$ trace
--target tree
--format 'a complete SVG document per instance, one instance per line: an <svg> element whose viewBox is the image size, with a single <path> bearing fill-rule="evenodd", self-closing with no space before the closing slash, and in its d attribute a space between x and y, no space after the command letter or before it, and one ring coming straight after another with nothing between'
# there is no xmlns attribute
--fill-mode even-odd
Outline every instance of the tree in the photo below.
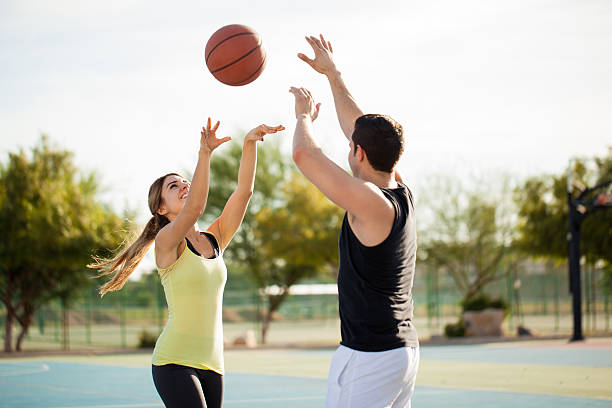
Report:
<svg viewBox="0 0 612 408"><path fill-rule="evenodd" d="M464 301L483 294L486 285L501 277L499 271L508 259L511 252L512 218L511 201L507 193L510 180L501 176L501 182L496 184L498 188L491 182L475 182L473 188L467 188L459 181L446 178L433 179L428 184L428 190L418 203L419 215L424 212L425 226L420 228L420 241L421 259L447 271L451 275L463 297Z"/></svg>
<svg viewBox="0 0 612 408"><path fill-rule="evenodd" d="M524 251L536 256L548 256L560 259L567 259L567 236L568 216L567 193L567 172L557 175L546 175L529 178L514 192L519 211L519 235L516 241L517 246ZM583 224L582 251L589 263L594 263L601 259L612 263L612 214L608 211L603 211L585 220ZM585 160L575 160L572 170L574 180L571 193L576 194L587 185L593 186L612 179L612 147L606 156L594 160L595 168L590 168ZM584 200L595 201L598 192L594 192Z"/></svg>
<svg viewBox="0 0 612 408"><path fill-rule="evenodd" d="M567 171L557 175L549 174L530 178L517 188L514 195L518 208L518 235L514 244L524 252L534 256L542 256L563 260L567 259L568 204L567 199ZM581 244L581 251L587 262L591 264L603 263L605 272L611 275L612 255L612 211L599 211L584 220L582 225ZM606 154L591 161L582 159L574 161L572 169L573 181L571 186L573 195L576 195L587 186L592 187L612 179L612 147ZM595 202L600 191L595 191L583 199ZM608 277L605 281L612 282L612 278Z"/></svg>
<svg viewBox="0 0 612 408"><path fill-rule="evenodd" d="M279 288L278 293L263 293L267 298L267 307L262 326L262 339L264 343L274 313L288 296L291 286L304 279L331 271L338 271L338 252L337 245L338 235L344 212L331 202L310 183L294 170L292 176L283 187L285 203L277 208L263 208L255 218L257 226L254 232L265 260L265 267L253 271L253 276L259 288L274 286Z"/></svg>
<svg viewBox="0 0 612 408"><path fill-rule="evenodd" d="M101 248L115 247L120 242L119 231L126 228L121 218L110 209L95 200L99 185L94 174L80 174L75 166L70 152L53 148L45 135L32 150L30 157L22 150L17 153L10 153L7 164L0 167L0 223L3 227L3 233L0 237L0 298L6 309L4 351L12 352L12 337L15 319L22 328L17 336L16 349L21 350L23 340L32 322L35 311L49 299L59 297L64 304L82 287L89 281L85 266L91 253Z"/></svg>

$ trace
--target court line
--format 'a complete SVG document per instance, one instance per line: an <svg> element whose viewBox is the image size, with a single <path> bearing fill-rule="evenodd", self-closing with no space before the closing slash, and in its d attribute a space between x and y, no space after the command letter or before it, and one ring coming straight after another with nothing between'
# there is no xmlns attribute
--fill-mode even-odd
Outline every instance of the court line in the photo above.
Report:
<svg viewBox="0 0 612 408"><path fill-rule="evenodd" d="M326 398L321 396L314 397L306 396L304 397L297 397L275 398L259 398L239 400L224 400L224 405L231 404L255 403L260 402L271 402L294 401L321 400ZM47 408L138 408L159 407L163 405L159 404L124 404L118 405L114 404L112 405L86 405L72 406L50 407Z"/></svg>
<svg viewBox="0 0 612 408"><path fill-rule="evenodd" d="M322 400L326 397L289 397L287 398L258 398L239 400L224 400L222 405L233 404L245 404L257 402L270 402L293 401L301 401ZM54 407L46 407L49 408L138 408L161 407L163 404L123 404L119 405L113 404L115 405L86 405Z"/></svg>
<svg viewBox="0 0 612 408"><path fill-rule="evenodd" d="M46 407L49 408L138 408L163 407L163 404L159 403L157 404L132 404L110 405L84 405L72 406L52 407Z"/></svg>
<svg viewBox="0 0 612 408"><path fill-rule="evenodd" d="M19 386L34 388L44 389L56 391L67 392L71 392L79 394L93 395L100 396L116 398L123 398L137 400L146 400L151 401L151 398L141 397L136 397L131 395L119 394L113 394L102 392L79 389L64 387L50 386L38 384L34 384L13 382L0 381L0 384Z"/></svg>
<svg viewBox="0 0 612 408"><path fill-rule="evenodd" d="M291 401L295 401L318 400L325 400L325 396L307 397L296 397L274 398L259 398L240 400L224 400L223 404L243 403L262 402L270 402Z"/></svg>
<svg viewBox="0 0 612 408"><path fill-rule="evenodd" d="M46 364L43 364L39 367L14 371L4 372L0 372L0 377L16 376L28 374L33 374L40 373L48 371L50 371L50 367Z"/></svg>

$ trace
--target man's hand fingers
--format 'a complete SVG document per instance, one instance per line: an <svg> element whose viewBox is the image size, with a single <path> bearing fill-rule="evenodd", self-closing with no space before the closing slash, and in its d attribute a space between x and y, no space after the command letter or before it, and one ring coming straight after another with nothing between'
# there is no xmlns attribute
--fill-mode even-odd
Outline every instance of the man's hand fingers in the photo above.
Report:
<svg viewBox="0 0 612 408"><path fill-rule="evenodd" d="M301 88L291 87L290 90L291 94L292 92L296 98L306 98L305 94L302 90Z"/></svg>
<svg viewBox="0 0 612 408"><path fill-rule="evenodd" d="M298 58L299 58L308 64L312 66L312 65L314 61L305 55L300 53L297 54Z"/></svg>
<svg viewBox="0 0 612 408"><path fill-rule="evenodd" d="M331 51L331 44L327 41L325 39L323 35L321 33L320 35L320 39L322 44L324 48L330 51Z"/></svg>
<svg viewBox="0 0 612 408"><path fill-rule="evenodd" d="M311 37L312 40L316 45L319 49L324 49L324 47L320 40L319 39L315 37Z"/></svg>
<svg viewBox="0 0 612 408"><path fill-rule="evenodd" d="M317 52L317 48L318 48L317 44L313 41L313 37L307 37L309 36L305 37L307 42L309 43L315 53Z"/></svg>
<svg viewBox="0 0 612 408"><path fill-rule="evenodd" d="M315 107L315 111L313 112L311 116L311 120L314 121L317 119L319 112L319 108L320 110L321 103L317 103Z"/></svg>
<svg viewBox="0 0 612 408"><path fill-rule="evenodd" d="M212 132L216 132L216 131L218 128L220 124L220 121L217 121L217 122L214 127L213 126Z"/></svg>

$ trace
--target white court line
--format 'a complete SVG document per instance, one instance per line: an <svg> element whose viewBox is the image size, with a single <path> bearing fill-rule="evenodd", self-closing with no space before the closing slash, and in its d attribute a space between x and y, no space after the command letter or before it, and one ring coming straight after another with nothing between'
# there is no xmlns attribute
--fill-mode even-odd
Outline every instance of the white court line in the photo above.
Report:
<svg viewBox="0 0 612 408"><path fill-rule="evenodd" d="M296 397L274 398L259 398L240 400L226 400L222 403L225 405L227 404L242 403L265 402L295 401L318 400L325 400L325 397L321 396L315 397Z"/></svg>
<svg viewBox="0 0 612 408"><path fill-rule="evenodd" d="M120 405L82 405L74 406L52 407L48 408L136 408L163 407L163 404L122 404Z"/></svg>
<svg viewBox="0 0 612 408"><path fill-rule="evenodd" d="M0 377L16 376L30 374L41 373L43 372L50 371L50 367L46 364L42 364L40 367L30 368L24 368L20 370L19 369L17 370L5 372L0 372Z"/></svg>
<svg viewBox="0 0 612 408"><path fill-rule="evenodd" d="M259 398L239 400L225 400L223 404L225 405L230 404L241 404L245 403L268 402L295 401L318 400L323 400L326 398L318 396L320 397L298 397L276 398ZM47 408L139 408L162 407L162 404L124 404L118 405L85 405L73 406L51 407Z"/></svg>

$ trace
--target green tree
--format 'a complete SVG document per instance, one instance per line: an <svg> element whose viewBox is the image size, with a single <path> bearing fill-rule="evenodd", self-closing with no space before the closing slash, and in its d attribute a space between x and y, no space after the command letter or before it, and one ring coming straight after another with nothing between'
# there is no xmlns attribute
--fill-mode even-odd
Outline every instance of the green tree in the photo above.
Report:
<svg viewBox="0 0 612 408"><path fill-rule="evenodd" d="M501 277L500 269L508 265L512 251L510 246L513 227L511 200L507 192L510 181L506 176L500 176L498 183L474 181L472 189L467 187L459 181L443 177L434 179L427 183L428 190L418 202L419 218L424 212L425 223L420 225L419 232L421 259L426 262L449 273L463 297L464 301L483 294L485 286Z"/></svg>
<svg viewBox="0 0 612 408"><path fill-rule="evenodd" d="M265 267L253 270L253 276L259 288L274 286L279 288L278 293L263 293L266 298L267 309L263 319L261 336L264 343L274 313L288 296L291 286L304 279L338 270L338 254L337 243L339 230L344 212L331 202L295 170L283 186L284 204L275 208L267 207L262 209L255 218L256 222L255 236L265 260Z"/></svg>
<svg viewBox="0 0 612 408"><path fill-rule="evenodd" d="M6 309L4 350L10 352L13 348L12 338L15 320L21 327L16 340L16 349L20 350L36 310L50 299L59 297L65 305L78 290L89 283L85 265L89 260L90 254L100 248L115 247L120 242L119 232L125 228L122 219L109 208L96 201L99 184L94 174L81 174L74 165L72 153L51 147L48 139L44 135L28 156L24 150L9 154L8 162L0 167L0 223L3 227L3 233L0 237L0 298Z"/></svg>
<svg viewBox="0 0 612 408"><path fill-rule="evenodd" d="M566 260L568 255L567 239L568 225L568 190L567 172L555 175L549 174L530 178L517 188L514 195L518 208L518 235L514 244L525 253L537 257L547 257L559 260ZM586 217L582 225L581 244L581 251L587 262L591 264L603 263L607 276L604 280L610 292L612 281L612 210L596 212ZM575 160L571 170L573 181L571 187L574 198L587 187L593 187L612 180L612 147L606 155L589 160ZM584 196L584 201L593 203L604 190L600 189Z"/></svg>

